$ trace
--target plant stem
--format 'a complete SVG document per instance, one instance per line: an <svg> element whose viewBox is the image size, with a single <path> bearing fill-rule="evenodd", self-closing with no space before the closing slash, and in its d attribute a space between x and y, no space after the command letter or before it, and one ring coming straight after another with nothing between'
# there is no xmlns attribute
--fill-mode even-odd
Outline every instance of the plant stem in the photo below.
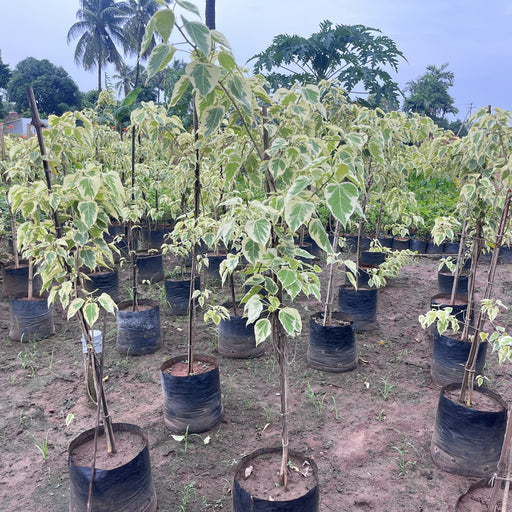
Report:
<svg viewBox="0 0 512 512"><path fill-rule="evenodd" d="M479 219L476 224L475 234L471 259L471 265L468 284L468 300L466 312L466 317L462 337L462 341L467 341L469 336L469 331L473 307L473 303L477 269L481 250L481 243L482 223Z"/></svg>
<svg viewBox="0 0 512 512"><path fill-rule="evenodd" d="M335 264L331 263L329 266L329 271L328 276L326 298L323 319L323 325L324 327L331 324L332 316L332 312L333 292L334 288L333 284L334 280L334 268ZM338 247L340 231L341 227L341 223L337 220L336 224L332 246L333 252L336 253Z"/></svg>
<svg viewBox="0 0 512 512"><path fill-rule="evenodd" d="M33 261L32 256L29 257L28 278L28 300L32 300L33 298Z"/></svg>
<svg viewBox="0 0 512 512"><path fill-rule="evenodd" d="M464 250L465 244L466 233L467 225L467 221L469 214L470 210L470 206L468 202L461 233L458 253L457 257L457 261L452 288L450 301L450 305L453 306L455 301L455 297L460 275L461 270L462 258Z"/></svg>
<svg viewBox="0 0 512 512"><path fill-rule="evenodd" d="M188 374L193 374L193 347L195 340L195 314L196 316L194 295L195 287L195 280L197 253L197 241L194 239L192 250L192 259L191 276L189 298L189 312L188 335ZM197 147L197 143L199 139L198 130L199 129L197 108L194 98L193 111L193 123L194 139L196 143L196 147L195 154L196 158L195 169L194 196L194 226L196 229L200 211L201 177L200 170L200 155Z"/></svg>
<svg viewBox="0 0 512 512"><path fill-rule="evenodd" d="M288 350L288 346L287 339L279 320L277 312L272 312L272 335L274 347L277 355L281 378L280 379L280 395L282 426L281 438L282 444L282 452L280 473L279 482L286 492L288 481L287 467L289 447L289 431L288 427L289 405ZM282 290L280 294L282 297Z"/></svg>
<svg viewBox="0 0 512 512"><path fill-rule="evenodd" d="M238 316L237 313L237 307L235 290L234 279L233 273L230 273L229 275L231 298L233 305L233 312L234 316Z"/></svg>

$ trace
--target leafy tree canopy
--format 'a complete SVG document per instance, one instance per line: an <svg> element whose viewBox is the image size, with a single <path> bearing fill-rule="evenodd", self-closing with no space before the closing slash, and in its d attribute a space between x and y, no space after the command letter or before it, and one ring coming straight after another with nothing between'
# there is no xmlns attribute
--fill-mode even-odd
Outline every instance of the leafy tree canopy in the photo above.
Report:
<svg viewBox="0 0 512 512"><path fill-rule="evenodd" d="M0 52L0 89L6 89L8 83L10 78L11 72L8 65L4 63L2 58L1 51Z"/></svg>
<svg viewBox="0 0 512 512"><path fill-rule="evenodd" d="M32 86L41 115L46 116L50 114L60 115L68 110L74 110L81 107L81 95L77 85L63 68L56 66L46 59L38 60L32 57L28 57L18 63L7 86L8 99L15 103L16 110L21 113L28 111L29 107L26 92L26 86Z"/></svg>
<svg viewBox="0 0 512 512"><path fill-rule="evenodd" d="M427 66L426 73L421 76L416 80L411 81L407 83L406 90L409 94L405 97L403 110L407 112L415 112L430 117L437 124L443 128L448 128L448 122L445 118L447 114L457 114L458 110L454 105L454 100L448 92L448 89L454 85L454 73L448 70L448 63L445 63L439 67L432 65Z"/></svg>
<svg viewBox="0 0 512 512"><path fill-rule="evenodd" d="M272 44L264 51L248 59L255 61L254 72L265 74L273 89L280 87L287 87L295 81L302 83L316 83L323 79L338 79L347 92L353 92L356 86L364 88L364 92L369 95L366 100L358 99L361 103L378 105L384 98L387 102L395 103L399 93L398 85L393 81L386 68L397 71L399 59L406 59L394 42L379 30L361 25L334 25L329 21L323 21L320 25L320 30L307 38L301 36L281 34L274 37Z"/></svg>
<svg viewBox="0 0 512 512"><path fill-rule="evenodd" d="M122 43L124 39L123 25L126 20L126 12L127 6L126 2L117 2L113 0L82 0L80 8L77 12L78 21L69 29L67 37L68 43L74 39L78 39L75 51L75 62L82 65L86 71L97 67L98 77L98 91L101 91L101 85L102 67L108 63L112 63L119 67L122 59L115 43Z"/></svg>
<svg viewBox="0 0 512 512"><path fill-rule="evenodd" d="M1 52L0 50L0 89L6 89L10 78L11 72L8 65L3 62ZM3 104L3 95L0 91L0 118L4 118L6 114L5 108Z"/></svg>

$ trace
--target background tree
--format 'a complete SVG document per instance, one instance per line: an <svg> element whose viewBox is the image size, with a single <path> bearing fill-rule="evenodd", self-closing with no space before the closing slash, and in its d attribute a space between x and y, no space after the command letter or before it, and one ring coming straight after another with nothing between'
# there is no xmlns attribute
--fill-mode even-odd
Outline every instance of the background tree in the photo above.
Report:
<svg viewBox="0 0 512 512"><path fill-rule="evenodd" d="M11 74L11 72L8 65L3 62L1 51L0 52L0 119L4 118L6 114L4 105L3 103L4 95L3 91L6 90Z"/></svg>
<svg viewBox="0 0 512 512"><path fill-rule="evenodd" d="M115 88L118 94L126 96L135 88L136 71L134 67L130 66L123 62L119 67L117 74L113 75L113 79L116 80L115 84Z"/></svg>
<svg viewBox="0 0 512 512"><path fill-rule="evenodd" d="M454 100L448 92L448 89L454 85L454 73L448 70L448 63L445 63L439 67L432 65L427 66L426 73L418 78L407 83L406 90L409 94L405 97L403 109L406 112L415 112L430 117L439 126L448 130L449 124L446 118L446 114L457 114L458 110L454 105Z"/></svg>
<svg viewBox="0 0 512 512"><path fill-rule="evenodd" d="M362 87L377 105L384 97L389 102L397 99L399 92L398 86L392 79L386 68L397 71L399 58L406 59L392 40L382 34L380 30L360 25L334 25L329 21L323 21L320 25L320 30L307 38L296 35L281 34L274 37L272 44L264 51L248 59L255 61L254 72L265 74L273 89L283 86L287 87L295 81L302 83L316 83L323 79L338 79L349 94L357 87ZM369 101L358 98L363 104Z"/></svg>
<svg viewBox="0 0 512 512"><path fill-rule="evenodd" d="M154 80L158 80L159 86L164 92L163 100L165 104L170 102L175 85L178 81L185 73L185 64L183 60L177 60L172 61L172 65L157 73L154 78L150 80L150 84ZM168 115L175 115L179 118L186 129L190 128L192 124L193 111L192 106L192 87L190 84L186 91L174 106L168 108Z"/></svg>
<svg viewBox="0 0 512 512"><path fill-rule="evenodd" d="M125 53L129 55L135 55L136 59L134 83L134 89L141 83L140 77L141 65L141 61L147 60L155 44L155 39L153 36L150 43L143 54L141 56L142 43L144 36L146 26L153 15L158 10L159 4L154 0L128 0L123 7L127 20L123 28L124 33L123 46Z"/></svg>
<svg viewBox="0 0 512 512"><path fill-rule="evenodd" d="M72 40L79 38L75 50L75 62L83 66L85 70L97 68L98 78L98 92L101 92L102 72L103 66L109 63L113 64L118 68L123 60L115 44L121 44L124 39L123 26L126 20L126 12L129 6L124 2L117 2L113 0L81 0L81 7L77 12L78 21L70 28L67 36L68 44Z"/></svg>
<svg viewBox="0 0 512 512"><path fill-rule="evenodd" d="M15 103L16 110L20 113L27 112L29 108L26 92L26 87L30 85L33 89L40 113L45 116L52 114L60 115L66 111L75 110L81 108L81 94L77 85L63 68L56 66L46 59L40 60L29 57L18 63L12 74L7 86L8 99Z"/></svg>

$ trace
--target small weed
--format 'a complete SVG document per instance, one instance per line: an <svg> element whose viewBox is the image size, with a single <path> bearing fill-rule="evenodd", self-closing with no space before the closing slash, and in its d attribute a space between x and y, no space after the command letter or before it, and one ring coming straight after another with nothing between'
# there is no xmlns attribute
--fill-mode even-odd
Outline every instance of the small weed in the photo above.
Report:
<svg viewBox="0 0 512 512"><path fill-rule="evenodd" d="M267 423L271 423L272 418L273 414L273 405L272 405L268 407L262 405L261 408L262 408L265 415L265 418Z"/></svg>
<svg viewBox="0 0 512 512"><path fill-rule="evenodd" d="M382 384L379 389L379 393L384 401L386 401L389 397L391 393L391 391L395 386L388 383L388 379L386 379L382 378Z"/></svg>
<svg viewBox="0 0 512 512"><path fill-rule="evenodd" d="M47 460L48 456L48 430L44 439L40 441L32 434L30 432L29 435L33 438L35 445L42 455L44 460Z"/></svg>
<svg viewBox="0 0 512 512"><path fill-rule="evenodd" d="M195 482L190 482L186 484L186 485L183 492L182 499L179 509L180 512L186 512L188 503L194 494L195 492Z"/></svg>
<svg viewBox="0 0 512 512"><path fill-rule="evenodd" d="M398 455L396 459L393 460L393 463L398 467L400 476L407 477L408 475L409 469L415 468L418 462L410 459L411 451L420 456L418 451L411 442L407 441L404 435L400 431L393 429L400 434L401 438L401 443L397 446L393 446L393 449L397 451Z"/></svg>
<svg viewBox="0 0 512 512"><path fill-rule="evenodd" d="M396 362L400 365L403 361L406 356L407 358L408 353L407 349L404 349L396 355Z"/></svg>
<svg viewBox="0 0 512 512"><path fill-rule="evenodd" d="M187 425L185 433L182 435L172 435L171 433L171 436L175 441L180 442L184 442L185 446L184 450L186 454L188 447L188 446L192 437L192 436L196 436L200 438L202 441L204 445L206 445L210 443L211 438L209 435L203 438L200 434L193 433L189 433L189 425Z"/></svg>
<svg viewBox="0 0 512 512"><path fill-rule="evenodd" d="M309 382L305 393L308 400L316 407L318 416L321 416L325 401L326 394L321 395L317 395L311 387Z"/></svg>
<svg viewBox="0 0 512 512"><path fill-rule="evenodd" d="M37 353L37 348L35 351L29 352L21 351L17 354L17 358L19 361L22 369L31 369L31 375L34 376L35 374L35 361Z"/></svg>
<svg viewBox="0 0 512 512"><path fill-rule="evenodd" d="M385 411L383 408L378 414L376 420L382 422L386 419Z"/></svg>
<svg viewBox="0 0 512 512"><path fill-rule="evenodd" d="M339 419L337 406L335 397L336 396L332 395L333 407L334 408L330 409L335 411L335 417L337 421Z"/></svg>

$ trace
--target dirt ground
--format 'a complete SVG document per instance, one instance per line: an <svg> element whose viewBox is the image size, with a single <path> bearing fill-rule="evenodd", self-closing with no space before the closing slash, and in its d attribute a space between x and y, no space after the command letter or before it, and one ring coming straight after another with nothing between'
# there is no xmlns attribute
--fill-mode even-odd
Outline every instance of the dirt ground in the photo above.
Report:
<svg viewBox="0 0 512 512"><path fill-rule="evenodd" d="M354 370L343 374L324 373L310 369L306 363L308 316L321 308L315 300L298 300L303 313L304 331L301 337L291 340L293 363L290 368L293 409L290 419L292 448L314 457L319 469L322 511L452 511L458 498L474 480L439 471L430 460L430 445L439 391L432 383L429 372L432 342L417 322L418 315L428 310L431 296L437 293L437 258L419 257L378 293L378 325L373 331L358 334L359 366ZM271 353L253 360L236 360L218 357L225 415L221 424L208 433L189 436L188 443L175 441L164 425L159 366L168 358L186 353L186 318L170 316L160 284L151 293L161 299L162 348L152 355L136 357L118 355L115 348L115 320L110 319L106 348L106 393L114 421L134 423L143 428L149 437L151 461L159 512L231 510L231 490L234 467L243 455L263 446L277 446L280 442L278 367ZM66 450L71 440L84 430L94 426L94 412L86 406L79 325L58 311L55 316L56 332L51 338L33 344L8 341L8 299L0 301L0 385L2 398L0 405L0 511L44 511L63 512L68 510L69 487ZM487 374L492 388L508 402L512 401L511 365L498 366L496 353L488 356ZM200 323L197 351L216 356L216 327ZM511 305L512 266L504 264L498 270L496 295ZM481 291L485 285L488 265L483 265L476 284ZM216 289L217 302L227 300L227 290ZM510 311L503 316L503 326L512 326ZM66 427L66 416L74 413L74 420ZM46 459L39 449L47 442Z"/></svg>

